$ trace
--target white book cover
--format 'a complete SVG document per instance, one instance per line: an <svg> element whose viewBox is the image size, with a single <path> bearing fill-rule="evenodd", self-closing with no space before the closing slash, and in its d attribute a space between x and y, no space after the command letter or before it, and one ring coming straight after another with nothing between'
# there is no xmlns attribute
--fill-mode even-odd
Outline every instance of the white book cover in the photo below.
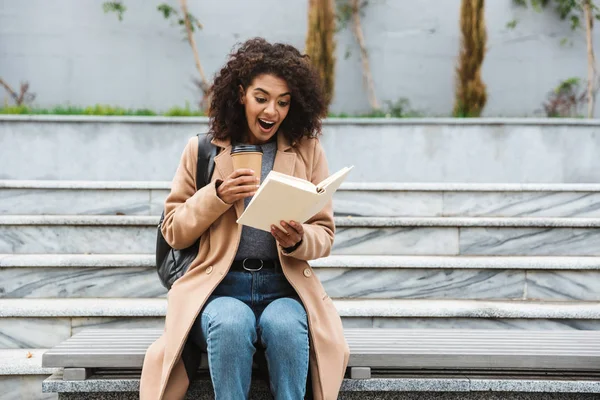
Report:
<svg viewBox="0 0 600 400"><path fill-rule="evenodd" d="M238 220L237 223L270 232L271 225L275 225L286 231L280 226L280 221L296 221L300 223L304 223L323 209L343 182L353 166L343 168L316 185L306 180L274 171L269 173Z"/></svg>

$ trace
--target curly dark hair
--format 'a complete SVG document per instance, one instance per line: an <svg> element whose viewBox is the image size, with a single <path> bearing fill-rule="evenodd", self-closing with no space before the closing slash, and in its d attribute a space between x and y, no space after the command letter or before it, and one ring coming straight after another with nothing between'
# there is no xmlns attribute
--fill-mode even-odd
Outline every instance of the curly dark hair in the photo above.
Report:
<svg viewBox="0 0 600 400"><path fill-rule="evenodd" d="M210 104L210 134L219 139L229 139L233 142L244 141L248 126L243 105L239 101L239 84L246 90L256 76L263 74L272 74L285 80L291 92L290 109L280 128L290 143L295 143L304 136L313 137L321 134L321 118L327 114L321 79L310 63L307 55L303 55L293 46L280 43L271 44L262 38L253 38L240 45L238 49L233 51L224 67L217 73L211 91L212 98Z"/></svg>

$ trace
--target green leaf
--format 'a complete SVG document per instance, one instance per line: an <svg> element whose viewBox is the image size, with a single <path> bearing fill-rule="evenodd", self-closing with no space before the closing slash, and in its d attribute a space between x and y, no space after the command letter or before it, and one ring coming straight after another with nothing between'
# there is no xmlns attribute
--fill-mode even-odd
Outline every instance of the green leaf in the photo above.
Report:
<svg viewBox="0 0 600 400"><path fill-rule="evenodd" d="M564 47L565 46L569 43L569 38L567 37L565 37L561 39L560 44L560 45Z"/></svg>
<svg viewBox="0 0 600 400"><path fill-rule="evenodd" d="M104 2L102 6L103 6L104 13L108 13L112 12L116 13L119 20L120 21L124 20L123 19L123 15L126 10L126 8L121 2L117 1L112 1L114 2Z"/></svg>
<svg viewBox="0 0 600 400"><path fill-rule="evenodd" d="M512 21L507 22L506 27L508 29L515 29L518 23L518 21L517 19L513 19Z"/></svg>
<svg viewBox="0 0 600 400"><path fill-rule="evenodd" d="M178 15L178 12L174 8L169 5L165 3L161 3L157 8L158 11L162 13L165 19L169 19L172 15Z"/></svg>
<svg viewBox="0 0 600 400"><path fill-rule="evenodd" d="M575 30L580 27L580 20L578 16L574 15L572 15L570 19L571 21L571 29L574 30Z"/></svg>

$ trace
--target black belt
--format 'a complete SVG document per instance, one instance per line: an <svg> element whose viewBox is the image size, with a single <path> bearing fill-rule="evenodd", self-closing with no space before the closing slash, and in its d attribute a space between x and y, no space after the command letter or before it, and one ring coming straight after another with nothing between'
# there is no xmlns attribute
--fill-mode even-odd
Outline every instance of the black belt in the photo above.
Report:
<svg viewBox="0 0 600 400"><path fill-rule="evenodd" d="M235 271L245 271L254 272L259 271L264 269L275 270L280 270L281 268L279 260L271 260L253 259L247 258L243 260L236 260L233 262L230 270Z"/></svg>

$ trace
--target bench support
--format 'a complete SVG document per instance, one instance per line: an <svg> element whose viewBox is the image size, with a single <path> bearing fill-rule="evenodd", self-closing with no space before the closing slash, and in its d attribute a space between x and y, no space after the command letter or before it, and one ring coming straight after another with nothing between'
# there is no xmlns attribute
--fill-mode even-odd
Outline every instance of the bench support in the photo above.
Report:
<svg viewBox="0 0 600 400"><path fill-rule="evenodd" d="M63 375L63 380L70 381L76 381L85 380L92 375L92 368L64 368Z"/></svg>
<svg viewBox="0 0 600 400"><path fill-rule="evenodd" d="M351 379L370 379L371 377L371 368L369 367L351 367L350 371Z"/></svg>

